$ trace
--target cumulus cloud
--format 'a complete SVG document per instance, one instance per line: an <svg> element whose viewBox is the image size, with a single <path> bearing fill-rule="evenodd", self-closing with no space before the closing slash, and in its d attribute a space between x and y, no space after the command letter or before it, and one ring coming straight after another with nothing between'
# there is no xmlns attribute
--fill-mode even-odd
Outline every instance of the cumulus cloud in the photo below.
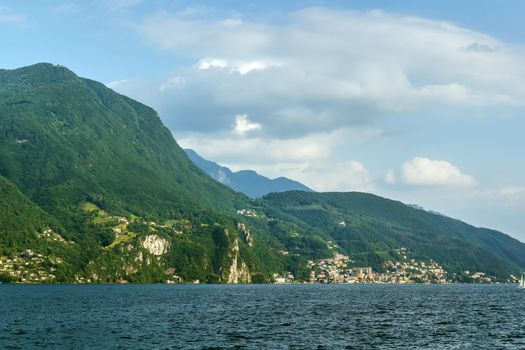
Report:
<svg viewBox="0 0 525 350"><path fill-rule="evenodd" d="M241 109L249 115L257 115L267 132L282 137L295 137L318 131L330 131L338 128L366 124L383 117L400 113L418 115L427 110L439 107L441 112L449 114L456 108L475 108L481 113L491 106L506 108L522 105L525 98L525 50L521 47L510 45L489 36L445 22L374 11L364 12L313 8L293 12L277 23L212 17L197 13L190 16L179 13L159 12L146 15L131 25L140 38L159 49L191 62L158 79L118 85L118 90L155 107L168 124L181 131L224 131L230 127L231 116ZM167 90L158 88L176 76L186 81L182 89Z"/></svg>
<svg viewBox="0 0 525 350"><path fill-rule="evenodd" d="M252 122L248 119L248 116L244 114L245 115L237 115L235 118L235 123L234 132L242 136L248 132L262 129L261 124Z"/></svg>
<svg viewBox="0 0 525 350"><path fill-rule="evenodd" d="M346 161L327 165L326 163L319 165L315 164L309 166L302 171L302 174L297 174L296 177L302 180L318 191L355 191L368 192L372 191L374 187L369 175L368 171L362 163L357 161Z"/></svg>
<svg viewBox="0 0 525 350"><path fill-rule="evenodd" d="M417 186L428 186L432 187L437 186L468 187L476 185L476 180L471 176L463 173L455 166L447 161L439 160L433 160L422 157L416 157L404 163L401 169L402 178L406 184Z"/></svg>

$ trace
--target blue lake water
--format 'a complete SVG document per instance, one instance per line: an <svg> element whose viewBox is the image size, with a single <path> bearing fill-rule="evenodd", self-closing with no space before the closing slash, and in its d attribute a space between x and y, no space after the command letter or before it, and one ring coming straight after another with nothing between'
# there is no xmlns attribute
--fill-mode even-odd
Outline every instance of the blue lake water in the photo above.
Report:
<svg viewBox="0 0 525 350"><path fill-rule="evenodd" d="M75 349L259 349L263 348L274 349L472 349L525 349L525 290L519 290L516 286L498 285L449 285L443 286L421 285L411 286L389 285L249 285L240 286L219 285L0 285L0 349L58 348Z"/></svg>

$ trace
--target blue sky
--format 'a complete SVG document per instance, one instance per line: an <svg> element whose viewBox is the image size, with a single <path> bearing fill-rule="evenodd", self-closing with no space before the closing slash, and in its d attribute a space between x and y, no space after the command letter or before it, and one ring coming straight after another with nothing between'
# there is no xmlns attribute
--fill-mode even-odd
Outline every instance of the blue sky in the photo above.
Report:
<svg viewBox="0 0 525 350"><path fill-rule="evenodd" d="M288 176L321 191L362 190L420 205L480 226L499 229L525 241L525 137L525 26L522 22L525 6L523 1L261 1L221 1L137 0L35 1L0 1L0 41L3 48L0 67L10 69L42 61L63 64L82 76L101 81L115 90L154 107L182 146L195 148L203 156L235 169L254 169L269 177Z"/></svg>

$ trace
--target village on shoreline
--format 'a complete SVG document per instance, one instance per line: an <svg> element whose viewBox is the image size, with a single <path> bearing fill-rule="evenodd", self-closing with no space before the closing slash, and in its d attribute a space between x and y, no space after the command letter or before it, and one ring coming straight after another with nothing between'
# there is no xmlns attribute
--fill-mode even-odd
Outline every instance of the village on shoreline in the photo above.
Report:
<svg viewBox="0 0 525 350"><path fill-rule="evenodd" d="M370 266L362 267L348 267L353 262L349 257L336 252L332 258L309 261L307 266L310 271L310 277L308 281L296 281L292 273L286 273L283 275L273 274L274 284L294 284L299 283L322 284L454 284L458 283L483 284L502 283L493 276L489 276L482 272L463 271L462 274L450 274L435 261L431 259L427 262L407 257L407 248L399 248L398 252L401 261L386 261L381 272L376 272ZM520 279L512 274L507 283L517 283Z"/></svg>

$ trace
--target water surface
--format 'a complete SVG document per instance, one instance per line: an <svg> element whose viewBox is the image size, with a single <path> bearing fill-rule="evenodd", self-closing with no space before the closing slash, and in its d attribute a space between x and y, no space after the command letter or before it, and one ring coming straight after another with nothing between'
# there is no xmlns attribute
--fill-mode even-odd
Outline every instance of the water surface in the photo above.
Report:
<svg viewBox="0 0 525 350"><path fill-rule="evenodd" d="M413 349L525 349L525 291L512 286L450 285L446 286L354 285L250 285L239 286L218 285L0 285L0 349L58 348L77 349L187 349L389 349L394 348Z"/></svg>

